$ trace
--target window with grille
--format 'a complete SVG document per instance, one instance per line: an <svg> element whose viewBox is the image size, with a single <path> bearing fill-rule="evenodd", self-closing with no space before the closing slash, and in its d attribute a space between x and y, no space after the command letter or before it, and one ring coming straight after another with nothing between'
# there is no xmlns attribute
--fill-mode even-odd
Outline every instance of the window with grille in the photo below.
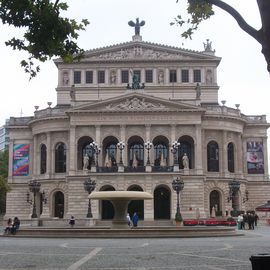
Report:
<svg viewBox="0 0 270 270"><path fill-rule="evenodd" d="M105 83L105 71L103 70L99 70L98 73L98 83Z"/></svg>
<svg viewBox="0 0 270 270"><path fill-rule="evenodd" d="M85 82L90 84L93 83L93 71L86 71L85 76Z"/></svg>
<svg viewBox="0 0 270 270"><path fill-rule="evenodd" d="M80 84L81 82L81 71L74 71L74 84Z"/></svg>
<svg viewBox="0 0 270 270"><path fill-rule="evenodd" d="M183 83L188 82L189 82L189 70L185 69L184 68L181 72L182 82L185 82Z"/></svg>
<svg viewBox="0 0 270 270"><path fill-rule="evenodd" d="M146 70L145 73L145 82L148 83L152 83L153 81L153 70Z"/></svg>
<svg viewBox="0 0 270 270"><path fill-rule="evenodd" d="M177 82L177 74L176 70L170 70L169 75L170 83L174 83Z"/></svg>

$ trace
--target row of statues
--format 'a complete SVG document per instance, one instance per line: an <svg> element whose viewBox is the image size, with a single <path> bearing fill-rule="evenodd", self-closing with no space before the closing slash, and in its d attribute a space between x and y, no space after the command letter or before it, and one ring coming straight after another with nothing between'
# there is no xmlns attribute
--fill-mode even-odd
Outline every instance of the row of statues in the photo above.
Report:
<svg viewBox="0 0 270 270"><path fill-rule="evenodd" d="M104 167L112 167L117 166L117 163L115 157L112 155L108 155L108 153L107 152L104 162ZM168 159L164 158L163 151L160 156L155 160L154 164L155 166L166 167L167 165L167 160ZM83 158L83 170L88 170L90 163L90 159L88 155L86 153ZM182 164L184 169L189 169L189 159L186 153L185 152L182 158ZM140 165L140 161L136 155L135 153L134 153L132 161L132 167L137 167Z"/></svg>

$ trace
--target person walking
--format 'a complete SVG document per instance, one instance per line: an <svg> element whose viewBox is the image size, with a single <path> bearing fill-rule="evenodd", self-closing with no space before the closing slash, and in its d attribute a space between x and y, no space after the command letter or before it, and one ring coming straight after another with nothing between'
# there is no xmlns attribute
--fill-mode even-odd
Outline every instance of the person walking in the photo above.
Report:
<svg viewBox="0 0 270 270"><path fill-rule="evenodd" d="M139 218L137 213L135 211L132 218L133 227L137 227L138 225Z"/></svg>
<svg viewBox="0 0 270 270"><path fill-rule="evenodd" d="M75 224L75 220L74 216L71 216L70 221L69 219L69 224L72 228Z"/></svg>
<svg viewBox="0 0 270 270"><path fill-rule="evenodd" d="M126 216L127 220L127 223L130 228L131 224L131 219L129 213L127 213L127 218Z"/></svg>

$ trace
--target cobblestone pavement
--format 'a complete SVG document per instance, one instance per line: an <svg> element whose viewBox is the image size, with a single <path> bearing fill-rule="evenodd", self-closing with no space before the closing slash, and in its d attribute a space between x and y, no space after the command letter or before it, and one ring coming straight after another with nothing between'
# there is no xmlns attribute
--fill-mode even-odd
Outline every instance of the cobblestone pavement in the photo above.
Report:
<svg viewBox="0 0 270 270"><path fill-rule="evenodd" d="M17 269L60 269L75 270L79 269L124 270L167 270L183 269L192 270L236 270L252 270L251 264L249 259L251 255L262 253L270 253L270 227L262 226L253 231L245 231L245 236L229 237L199 238L161 239L64 239L22 238L0 237L0 270Z"/></svg>

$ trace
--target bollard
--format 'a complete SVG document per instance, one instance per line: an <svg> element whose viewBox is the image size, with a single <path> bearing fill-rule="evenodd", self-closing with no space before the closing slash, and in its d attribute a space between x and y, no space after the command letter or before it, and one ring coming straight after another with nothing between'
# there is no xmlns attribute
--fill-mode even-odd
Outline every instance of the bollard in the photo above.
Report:
<svg viewBox="0 0 270 270"><path fill-rule="evenodd" d="M252 270L269 270L270 268L270 254L258 254L256 255L252 255L250 258L250 260L252 264Z"/></svg>

